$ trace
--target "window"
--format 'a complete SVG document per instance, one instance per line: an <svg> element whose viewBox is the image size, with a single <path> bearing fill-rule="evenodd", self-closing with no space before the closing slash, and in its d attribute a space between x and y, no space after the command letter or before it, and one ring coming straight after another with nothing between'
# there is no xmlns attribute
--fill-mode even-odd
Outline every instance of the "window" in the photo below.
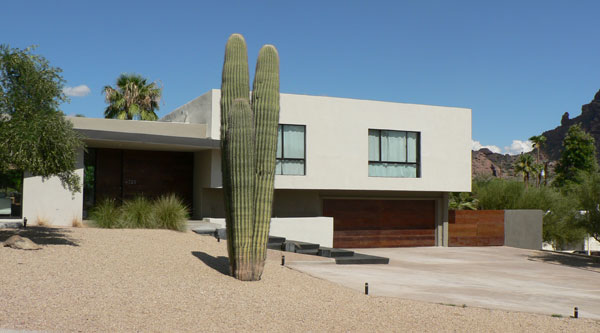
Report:
<svg viewBox="0 0 600 333"><path fill-rule="evenodd" d="M305 125L294 125L280 124L278 130L278 135L276 167L276 174L281 175L305 175Z"/></svg>
<svg viewBox="0 0 600 333"><path fill-rule="evenodd" d="M415 132L369 129L369 176L376 177L391 177L414 178L420 177L420 133Z"/></svg>

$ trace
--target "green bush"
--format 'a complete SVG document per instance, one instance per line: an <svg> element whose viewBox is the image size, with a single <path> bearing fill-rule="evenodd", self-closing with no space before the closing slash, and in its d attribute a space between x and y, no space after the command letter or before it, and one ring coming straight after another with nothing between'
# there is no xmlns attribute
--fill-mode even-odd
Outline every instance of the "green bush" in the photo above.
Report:
<svg viewBox="0 0 600 333"><path fill-rule="evenodd" d="M120 220L122 228L156 228L157 226L153 222L152 216L153 212L154 204L144 197L138 196L131 200L125 201L121 207L121 215Z"/></svg>
<svg viewBox="0 0 600 333"><path fill-rule="evenodd" d="M518 181L497 179L492 179L488 180L477 180L473 181L473 195L479 202L478 208L484 210L509 209L516 209L523 194L525 187L523 183Z"/></svg>
<svg viewBox="0 0 600 333"><path fill-rule="evenodd" d="M185 231L186 229L188 217L188 209L178 197L173 194L168 194L160 197L152 201L140 196L131 200L127 200L119 207L114 199L103 200L91 210L90 217L98 228L155 228Z"/></svg>
<svg viewBox="0 0 600 333"><path fill-rule="evenodd" d="M114 199L105 199L95 206L90 212L90 217L94 222L97 227L104 228L117 228L121 218L121 209L116 204Z"/></svg>
<svg viewBox="0 0 600 333"><path fill-rule="evenodd" d="M567 245L582 240L585 234L577 222L579 215L578 209L579 203L576 197L554 187L544 186L538 188L531 186L526 188L523 182L512 180L494 179L482 180L473 180L472 193L473 197L479 201L479 209L539 209L545 212L543 220L543 237L544 241L552 243L555 247L560 249Z"/></svg>
<svg viewBox="0 0 600 333"><path fill-rule="evenodd" d="M185 231L188 218L188 209L179 198L173 194L164 195L155 200L153 204L152 214L151 216L152 224L159 228L172 230Z"/></svg>

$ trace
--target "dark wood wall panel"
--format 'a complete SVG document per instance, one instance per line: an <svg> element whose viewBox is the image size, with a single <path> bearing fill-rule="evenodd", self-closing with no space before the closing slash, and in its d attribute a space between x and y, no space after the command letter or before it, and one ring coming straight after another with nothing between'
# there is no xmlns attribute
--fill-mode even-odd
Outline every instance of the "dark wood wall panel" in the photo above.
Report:
<svg viewBox="0 0 600 333"><path fill-rule="evenodd" d="M121 199L122 161L122 151L117 149L96 149L95 188L95 198L96 202L106 199Z"/></svg>
<svg viewBox="0 0 600 333"><path fill-rule="evenodd" d="M475 211L463 210L461 211L449 211L449 246L455 247L462 246L500 246L504 245L504 210L487 210Z"/></svg>
<svg viewBox="0 0 600 333"><path fill-rule="evenodd" d="M433 246L435 242L435 201L431 200L376 200L354 199L325 199L323 203L323 215L334 217L334 247L345 248L392 247L419 246Z"/></svg>
<svg viewBox="0 0 600 333"><path fill-rule="evenodd" d="M193 193L193 155L189 153L176 152L146 151L125 150L123 153L123 195L124 199L129 199L139 195L152 198L165 194L172 193L176 194L185 201L187 205L191 205Z"/></svg>
<svg viewBox="0 0 600 333"><path fill-rule="evenodd" d="M145 151L135 150L101 149L96 149L96 194L98 199L106 198L127 199L140 195L150 198L154 198L163 194L173 193L179 196L190 208L193 201L193 154L184 152Z"/></svg>

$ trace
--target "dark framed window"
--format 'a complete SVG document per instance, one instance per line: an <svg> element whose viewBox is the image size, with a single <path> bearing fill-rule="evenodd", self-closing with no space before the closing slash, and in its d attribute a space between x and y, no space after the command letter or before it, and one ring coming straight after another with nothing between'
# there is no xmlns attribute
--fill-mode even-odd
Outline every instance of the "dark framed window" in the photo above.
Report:
<svg viewBox="0 0 600 333"><path fill-rule="evenodd" d="M369 141L369 176L374 177L387 177L416 178L420 178L420 133L416 132L374 129L369 129L368 137Z"/></svg>
<svg viewBox="0 0 600 333"><path fill-rule="evenodd" d="M298 125L280 124L278 128L278 137L276 161L276 174L281 175L305 175L305 158L306 144L305 135L306 125Z"/></svg>

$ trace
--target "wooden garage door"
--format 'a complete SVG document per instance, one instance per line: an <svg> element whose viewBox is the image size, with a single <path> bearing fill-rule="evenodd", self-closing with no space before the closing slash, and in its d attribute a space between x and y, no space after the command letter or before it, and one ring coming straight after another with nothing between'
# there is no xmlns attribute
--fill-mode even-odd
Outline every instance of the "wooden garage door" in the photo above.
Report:
<svg viewBox="0 0 600 333"><path fill-rule="evenodd" d="M424 246L435 246L435 201L431 200L366 200L344 199L325 199L323 203L323 215L334 217L334 247L339 248L403 247Z"/></svg>

